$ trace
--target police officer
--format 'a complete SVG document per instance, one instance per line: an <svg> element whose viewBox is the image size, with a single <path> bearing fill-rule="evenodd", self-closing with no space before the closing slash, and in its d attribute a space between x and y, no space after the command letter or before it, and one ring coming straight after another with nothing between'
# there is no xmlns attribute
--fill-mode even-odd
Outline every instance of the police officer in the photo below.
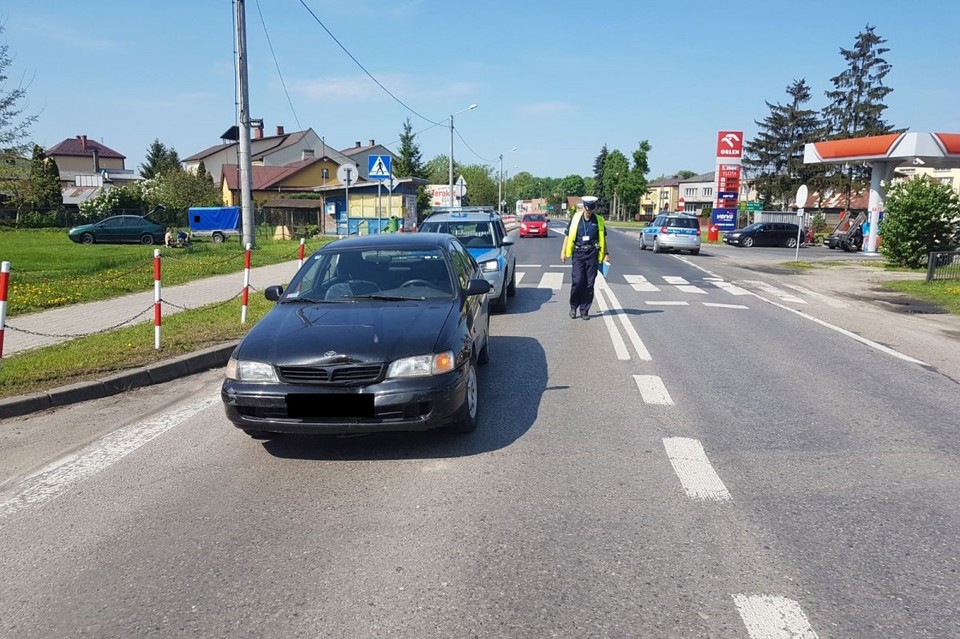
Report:
<svg viewBox="0 0 960 639"><path fill-rule="evenodd" d="M560 258L563 263L568 257L572 257L572 282L570 296L570 308L569 315L571 319L576 319L578 315L585 320L589 319L589 312L594 296L594 284L600 262L609 262L609 255L606 250L606 232L603 218L595 213L598 203L598 198L593 196L582 197L583 212L577 211L573 216L567 228Z"/></svg>

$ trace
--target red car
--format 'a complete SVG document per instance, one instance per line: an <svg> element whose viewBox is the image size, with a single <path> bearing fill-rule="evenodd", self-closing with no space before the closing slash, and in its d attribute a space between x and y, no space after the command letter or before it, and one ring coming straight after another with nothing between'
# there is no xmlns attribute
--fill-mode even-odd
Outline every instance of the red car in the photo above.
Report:
<svg viewBox="0 0 960 639"><path fill-rule="evenodd" d="M548 232L547 221L545 215L537 213L530 213L522 216L520 223L520 237L548 237Z"/></svg>

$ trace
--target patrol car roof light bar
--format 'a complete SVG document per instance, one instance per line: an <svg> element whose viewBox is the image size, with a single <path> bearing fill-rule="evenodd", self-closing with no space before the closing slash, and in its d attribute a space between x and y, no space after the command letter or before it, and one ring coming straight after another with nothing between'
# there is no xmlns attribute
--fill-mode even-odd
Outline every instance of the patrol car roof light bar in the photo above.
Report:
<svg viewBox="0 0 960 639"><path fill-rule="evenodd" d="M453 121L454 115L477 108L478 104L474 103L465 108L453 113L449 117L450 140L449 159L449 206L455 206L455 202L453 192L454 181L453 176L453 172L454 162L453 158L454 140L454 125Z"/></svg>

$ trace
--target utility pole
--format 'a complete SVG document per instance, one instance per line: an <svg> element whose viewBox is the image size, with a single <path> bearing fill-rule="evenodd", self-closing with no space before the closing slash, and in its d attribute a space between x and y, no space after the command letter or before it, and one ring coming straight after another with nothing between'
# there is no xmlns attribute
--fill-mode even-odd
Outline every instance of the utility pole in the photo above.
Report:
<svg viewBox="0 0 960 639"><path fill-rule="evenodd" d="M255 223L252 205L252 184L251 175L252 171L250 147L250 123L248 83L244 0L235 0L236 13L235 17L236 29L236 49L238 126L239 130L238 153L239 175L241 195L242 234L244 245L255 246Z"/></svg>

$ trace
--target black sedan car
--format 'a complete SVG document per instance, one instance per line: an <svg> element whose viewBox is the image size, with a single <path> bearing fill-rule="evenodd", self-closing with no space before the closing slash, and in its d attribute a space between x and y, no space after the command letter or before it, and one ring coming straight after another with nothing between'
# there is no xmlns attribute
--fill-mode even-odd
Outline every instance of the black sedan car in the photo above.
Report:
<svg viewBox="0 0 960 639"><path fill-rule="evenodd" d="M793 248L797 247L798 229L797 224L765 222L757 222L742 229L725 234L723 239L724 243L738 245L743 247L762 246L786 247Z"/></svg>
<svg viewBox="0 0 960 639"><path fill-rule="evenodd" d="M489 360L489 285L475 260L456 238L448 234L421 233L374 235L337 240L316 251L303 265L285 289L274 285L265 290L266 298L277 303L246 335L230 357L221 396L228 419L254 438L268 438L275 433L335 434L444 428L456 432L471 432L477 425L479 398L476 366Z"/></svg>
<svg viewBox="0 0 960 639"><path fill-rule="evenodd" d="M83 244L104 243L137 243L145 245L163 244L166 228L144 216L128 215L117 215L105 219L99 222L75 227L68 231L68 238L75 242Z"/></svg>

